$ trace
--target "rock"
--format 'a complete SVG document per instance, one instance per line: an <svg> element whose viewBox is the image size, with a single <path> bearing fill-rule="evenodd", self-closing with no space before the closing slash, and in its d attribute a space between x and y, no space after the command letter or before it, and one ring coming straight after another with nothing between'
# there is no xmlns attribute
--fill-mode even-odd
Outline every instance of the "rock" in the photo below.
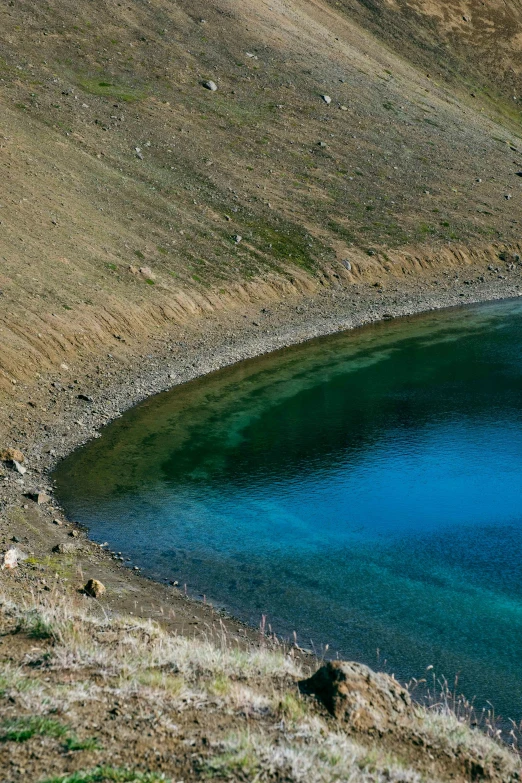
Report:
<svg viewBox="0 0 522 783"><path fill-rule="evenodd" d="M63 526L63 521L60 519L57 518L53 519L53 524L54 524L58 526Z"/></svg>
<svg viewBox="0 0 522 783"><path fill-rule="evenodd" d="M78 544L71 542L63 542L65 543L60 543L56 545L52 548L52 553L63 554L71 554L75 553L78 549Z"/></svg>
<svg viewBox="0 0 522 783"><path fill-rule="evenodd" d="M84 586L84 592L88 595L92 597L97 599L101 597L106 591L105 586L99 580L90 578Z"/></svg>
<svg viewBox="0 0 522 783"><path fill-rule="evenodd" d="M235 243L238 244L242 241L242 236L237 234L233 237Z"/></svg>
<svg viewBox="0 0 522 783"><path fill-rule="evenodd" d="M499 259L507 263L511 263L515 264L520 262L520 255L515 253L511 253L503 251L498 254Z"/></svg>
<svg viewBox="0 0 522 783"><path fill-rule="evenodd" d="M351 271L352 267L351 262L347 259L343 259L342 262L343 266L349 271Z"/></svg>
<svg viewBox="0 0 522 783"><path fill-rule="evenodd" d="M72 530L69 534L69 536L74 538L78 538L79 536L80 535L78 530Z"/></svg>
<svg viewBox="0 0 522 783"><path fill-rule="evenodd" d="M218 90L218 88L215 82L211 80L206 80L201 82L202 86L207 89L213 92Z"/></svg>
<svg viewBox="0 0 522 783"><path fill-rule="evenodd" d="M17 462L21 464L25 461L25 457L23 453L19 450L15 448L7 448L0 451L0 461L7 462Z"/></svg>
<svg viewBox="0 0 522 783"><path fill-rule="evenodd" d="M336 719L347 724L352 728L359 731L376 731L381 732L391 729L401 723L405 725L413 716L413 709L409 693L393 678L383 673L376 673L365 665L353 662L331 661L321 668L310 678L300 683L300 688L303 692L313 694L322 702Z"/></svg>
<svg viewBox="0 0 522 783"><path fill-rule="evenodd" d="M319 147L324 148L328 147L327 146L327 145L324 141L320 141L317 143Z"/></svg>
<svg viewBox="0 0 522 783"><path fill-rule="evenodd" d="M77 395L77 399L91 403L93 402L93 398L89 396L82 393Z"/></svg>
<svg viewBox="0 0 522 783"><path fill-rule="evenodd" d="M21 475L25 475L27 472L27 468L22 465L21 463L16 460L13 460L11 464L14 470L17 472Z"/></svg>
<svg viewBox="0 0 522 783"><path fill-rule="evenodd" d="M27 493L26 497L27 497L35 502L39 505L43 505L48 503L52 500L50 496L43 492L36 492L34 493Z"/></svg>
<svg viewBox="0 0 522 783"><path fill-rule="evenodd" d="M153 272L150 267L141 267L139 270L139 274L141 274L144 278L152 280L156 280L156 276Z"/></svg>
<svg viewBox="0 0 522 783"><path fill-rule="evenodd" d="M3 556L3 560L1 570L14 570L18 565L20 561L27 559L27 555L20 550L16 548L11 548L7 550Z"/></svg>
<svg viewBox="0 0 522 783"><path fill-rule="evenodd" d="M323 95L321 95L322 100L328 105L330 105L332 101L331 97L325 94Z"/></svg>

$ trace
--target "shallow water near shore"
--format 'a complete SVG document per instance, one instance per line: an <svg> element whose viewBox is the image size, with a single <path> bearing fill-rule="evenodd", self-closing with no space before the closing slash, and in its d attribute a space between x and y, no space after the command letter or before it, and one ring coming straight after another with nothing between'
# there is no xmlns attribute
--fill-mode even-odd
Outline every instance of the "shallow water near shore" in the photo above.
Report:
<svg viewBox="0 0 522 783"><path fill-rule="evenodd" d="M498 712L520 721L522 714L522 303L518 300L449 310L382 323L315 341L227 368L145 401L108 426L102 436L63 461L55 473L58 497L71 517L88 526L93 539L107 542L153 577L187 583L188 590L256 625L264 614L274 630L288 636L295 630L299 644L351 658L394 672L400 680L436 674L459 679L458 688L481 707L490 699Z"/></svg>

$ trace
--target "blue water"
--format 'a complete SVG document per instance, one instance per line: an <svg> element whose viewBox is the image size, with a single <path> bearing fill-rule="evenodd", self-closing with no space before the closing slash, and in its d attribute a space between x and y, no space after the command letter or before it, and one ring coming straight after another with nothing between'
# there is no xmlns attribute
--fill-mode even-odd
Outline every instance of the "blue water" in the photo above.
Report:
<svg viewBox="0 0 522 783"><path fill-rule="evenodd" d="M90 528L92 537L122 552L151 576L186 582L190 591L256 624L264 613L275 630L287 636L295 630L299 643L355 659L386 668L402 680L424 677L428 666L451 681L458 674L460 689L480 706L490 700L501 714L520 720L522 714L522 303L510 301L452 310L380 324L317 341L237 365L148 400L106 428L102 437L65 459L55 474L60 498L71 515Z"/></svg>

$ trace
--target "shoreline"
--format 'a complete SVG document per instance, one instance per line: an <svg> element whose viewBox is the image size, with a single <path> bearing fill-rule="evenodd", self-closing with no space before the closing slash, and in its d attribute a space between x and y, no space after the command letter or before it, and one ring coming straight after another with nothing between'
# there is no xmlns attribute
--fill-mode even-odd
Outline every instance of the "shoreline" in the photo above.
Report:
<svg viewBox="0 0 522 783"><path fill-rule="evenodd" d="M0 510L5 521L4 552L12 539L31 558L14 573L0 572L0 588L66 592L73 585L77 592L88 578L98 578L108 589L102 603L115 613L122 612L160 619L177 632L187 636L212 635L224 624L237 643L259 644L259 631L228 614L183 594L181 590L139 575L139 569L126 567L64 515L63 510L54 502L51 475L58 461L96 436L104 426L147 398L233 364L334 333L346 331L379 321L459 306L518 297L522 294L516 273L509 279L498 279L474 286L463 295L454 289L441 291L428 283L420 294L417 280L411 288L377 292L373 286L363 285L323 292L313 297L295 297L267 308L248 308L246 312L229 314L229 319L201 319L150 346L138 366L121 355L107 354L103 370L85 366L60 368L60 379L42 378L36 389L32 389L28 403L32 418L28 420L26 405L12 414L12 430L2 446L19 448L26 457L27 473L23 476L7 468L0 482ZM27 493L46 492L50 501L40 505L27 497ZM61 544L68 544L71 551L64 556L52 552ZM265 328L260 334L261 320ZM311 651L301 650L307 657Z"/></svg>

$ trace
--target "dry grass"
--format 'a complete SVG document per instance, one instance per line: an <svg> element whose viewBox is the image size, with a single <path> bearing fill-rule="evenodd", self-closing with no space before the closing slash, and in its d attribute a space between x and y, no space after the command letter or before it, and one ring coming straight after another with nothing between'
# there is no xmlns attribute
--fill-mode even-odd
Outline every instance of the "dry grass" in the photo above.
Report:
<svg viewBox="0 0 522 783"><path fill-rule="evenodd" d="M111 617L93 612L80 603L75 603L68 597L19 608L5 600L4 607L17 621L19 629L34 637L52 639L53 645L48 665L62 670L89 668L111 675L119 674L129 678L146 671L165 669L189 679L200 677L210 678L235 676L244 678L302 676L302 672L291 655L261 647L246 651L230 644L224 633L219 643L210 640L195 642L189 638L170 634L154 621L125 617Z"/></svg>
<svg viewBox="0 0 522 783"><path fill-rule="evenodd" d="M98 604L78 598L51 597L45 602L33 599L20 607L5 599L1 602L5 626L31 642L18 664L4 661L0 670L0 695L18 706L2 723L7 746L18 738L18 745L29 746L40 737L78 759L89 753L101 762L48 780L61 781L162 780L168 777L138 777L146 773L122 766L107 766L115 748L73 723L81 709L101 709L111 704L123 705L123 714L133 706L153 731L163 731L166 738L176 736L196 714L196 724L208 721L210 736L203 754L189 753L194 740L184 740L185 761L192 764L192 779L267 780L362 783L410 783L446 780L445 764L456 780L467 779L470 770L481 770L485 780L515 781L521 769L519 757L495 738L471 726L470 711L457 715L447 698L416 710L415 724L409 732L393 735L384 742L374 737L346 733L313 700L301 697L295 684L304 675L290 655L275 649L237 649L224 634L219 640L191 640L171 634L156 623L135 618L106 615ZM45 648L33 644L36 637Z"/></svg>
<svg viewBox="0 0 522 783"><path fill-rule="evenodd" d="M254 781L267 781L282 776L297 783L307 783L312 780L316 783L333 783L340 780L349 783L400 783L421 783L423 777L413 769L403 768L397 759L378 752L371 752L344 734L326 731L322 725L303 724L300 736L277 737L259 733L243 733L232 736L222 743L221 752L207 763L208 775L233 779L239 777Z"/></svg>

